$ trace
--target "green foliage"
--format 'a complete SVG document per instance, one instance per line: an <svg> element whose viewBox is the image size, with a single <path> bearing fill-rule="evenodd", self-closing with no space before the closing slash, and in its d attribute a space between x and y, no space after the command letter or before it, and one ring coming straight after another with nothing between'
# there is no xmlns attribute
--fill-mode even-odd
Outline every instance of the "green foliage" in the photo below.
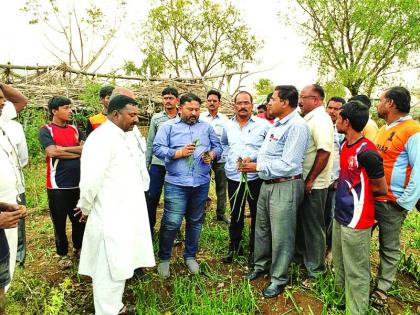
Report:
<svg viewBox="0 0 420 315"><path fill-rule="evenodd" d="M257 95L265 95L265 96L274 91L274 84L270 79L266 78L260 78L257 82L253 84L254 89Z"/></svg>
<svg viewBox="0 0 420 315"><path fill-rule="evenodd" d="M307 36L310 49L309 61L319 65L320 76L329 76L334 75L342 85L348 89L352 95L362 93L369 95L381 75L390 67L410 65L413 59L409 55L417 53L420 46L420 6L417 0L409 0L298 0L297 4L304 13L305 20L299 24L301 31ZM294 16L289 17L294 21Z"/></svg>
<svg viewBox="0 0 420 315"><path fill-rule="evenodd" d="M22 125L24 130L28 147L28 151L30 163L38 163L45 158L44 151L40 144L38 137L39 128L45 124L48 119L48 114L46 110L42 108L32 107L30 104L26 109L19 113L18 120Z"/></svg>
<svg viewBox="0 0 420 315"><path fill-rule="evenodd" d="M199 77L239 69L245 64L254 61L254 56L257 49L255 36L250 34L249 29L240 17L240 12L231 4L224 5L208 0L159 0L157 5L150 10L147 20L133 38L140 41L141 52L146 56L141 66L137 68L132 61L126 62L125 67L126 72L154 76L165 74L179 76L186 75Z"/></svg>
<svg viewBox="0 0 420 315"><path fill-rule="evenodd" d="M346 95L345 87L339 83L335 80L333 80L320 84L323 86L325 93L325 100L327 101L332 97L336 96L343 97L343 99Z"/></svg>
<svg viewBox="0 0 420 315"><path fill-rule="evenodd" d="M58 288L53 288L50 292L47 300L44 301L44 315L52 315L67 314L69 313L63 310L65 296L70 292L70 287L72 283L71 279L65 278L63 282L59 286Z"/></svg>

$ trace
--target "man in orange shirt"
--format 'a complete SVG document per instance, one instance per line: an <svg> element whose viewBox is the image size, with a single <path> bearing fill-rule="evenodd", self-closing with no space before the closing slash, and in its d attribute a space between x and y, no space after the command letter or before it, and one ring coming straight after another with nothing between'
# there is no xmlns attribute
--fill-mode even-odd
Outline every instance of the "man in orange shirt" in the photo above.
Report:
<svg viewBox="0 0 420 315"><path fill-rule="evenodd" d="M381 94L377 107L378 115L387 122L378 132L375 142L379 152L383 159L384 170L388 188L387 196L375 197L375 216L379 229L379 243L380 263L377 276L377 283L371 297L373 305L382 306L387 303L387 292L394 281L400 256L400 237L401 227L408 212L414 208L420 197L420 159L419 155L420 145L420 124L409 116L411 97L409 91L402 87L392 87Z"/></svg>
<svg viewBox="0 0 420 315"><path fill-rule="evenodd" d="M99 93L100 101L103 107L102 112L90 117L89 117L86 130L86 135L88 136L92 131L98 127L107 120L107 112L110 99L110 97L115 87L111 86L105 86L101 88Z"/></svg>

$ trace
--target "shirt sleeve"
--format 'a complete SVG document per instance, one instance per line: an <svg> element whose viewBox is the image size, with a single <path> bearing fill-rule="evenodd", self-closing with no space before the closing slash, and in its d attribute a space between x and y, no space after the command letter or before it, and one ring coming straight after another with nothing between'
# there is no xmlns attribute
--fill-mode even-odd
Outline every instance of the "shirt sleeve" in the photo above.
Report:
<svg viewBox="0 0 420 315"><path fill-rule="evenodd" d="M420 132L418 132L411 136L405 145L405 149L408 154L409 163L412 169L408 184L405 188L403 194L397 199L397 203L404 208L409 211L413 209L420 198L420 185L418 184L420 181Z"/></svg>
<svg viewBox="0 0 420 315"><path fill-rule="evenodd" d="M154 115L151 119L150 125L147 138L147 142L146 159L146 166L149 167L151 163L153 154L153 144L156 134L156 128L155 117Z"/></svg>
<svg viewBox="0 0 420 315"><path fill-rule="evenodd" d="M358 154L358 163L364 168L365 168L367 174L370 179L378 179L384 176L383 160L382 159L378 152L377 152L373 150L367 150Z"/></svg>
<svg viewBox="0 0 420 315"><path fill-rule="evenodd" d="M28 151L27 144L25 136L22 125L18 124L19 130L19 140L20 140L17 144L18 155L19 157L20 163L22 167L26 166L28 162Z"/></svg>
<svg viewBox="0 0 420 315"><path fill-rule="evenodd" d="M44 126L39 131L39 140L44 150L49 146L51 145L55 145L55 144L51 135L50 131Z"/></svg>
<svg viewBox="0 0 420 315"><path fill-rule="evenodd" d="M154 138L153 145L153 154L160 159L164 161L168 161L172 159L175 154L176 150L169 147L169 137L171 125L169 124L164 123L159 129Z"/></svg>
<svg viewBox="0 0 420 315"><path fill-rule="evenodd" d="M87 136L86 133L81 130L82 129L77 128L79 137L79 142L82 141L86 141Z"/></svg>
<svg viewBox="0 0 420 315"><path fill-rule="evenodd" d="M216 155L216 160L218 160L221 158L223 151L221 143L214 129L210 124L209 127L209 133L211 149Z"/></svg>
<svg viewBox="0 0 420 315"><path fill-rule="evenodd" d="M334 128L331 119L327 116L328 120L320 120L319 125L314 128L313 129L313 137L315 146L317 151L319 150L323 150L331 153L333 149L334 143Z"/></svg>

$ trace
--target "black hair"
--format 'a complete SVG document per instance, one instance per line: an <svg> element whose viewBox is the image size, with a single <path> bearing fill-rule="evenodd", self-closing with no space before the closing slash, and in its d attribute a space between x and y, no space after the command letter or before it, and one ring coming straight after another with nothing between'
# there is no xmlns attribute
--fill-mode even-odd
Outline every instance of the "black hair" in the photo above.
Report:
<svg viewBox="0 0 420 315"><path fill-rule="evenodd" d="M108 86L110 85L106 86L105 86L100 89L99 95L101 99L105 98L107 96L111 96L112 93L114 89L114 86Z"/></svg>
<svg viewBox="0 0 420 315"><path fill-rule="evenodd" d="M267 108L266 104L260 104L259 106L258 104L257 110L261 109L261 108L265 110L266 112Z"/></svg>
<svg viewBox="0 0 420 315"><path fill-rule="evenodd" d="M173 87L167 87L162 91L161 96L170 95L172 95L176 97L177 99L179 95L177 89Z"/></svg>
<svg viewBox="0 0 420 315"><path fill-rule="evenodd" d="M322 101L325 97L325 93L323 87L317 84L312 84L313 91L317 93L320 97L320 98Z"/></svg>
<svg viewBox="0 0 420 315"><path fill-rule="evenodd" d="M406 88L402 87L392 87L386 91L385 94L385 98L386 98L393 101L397 108L399 112L404 113L409 113L410 111L410 106L411 98L410 93Z"/></svg>
<svg viewBox="0 0 420 315"><path fill-rule="evenodd" d="M48 108L50 113L52 114L52 110L57 109L62 106L69 105L71 104L71 100L69 98L62 96L54 96L49 100L48 104Z"/></svg>
<svg viewBox="0 0 420 315"><path fill-rule="evenodd" d="M355 95L357 96L353 96L347 101L358 101L362 102L362 103L370 108L372 104L370 98L368 96L364 95Z"/></svg>
<svg viewBox="0 0 420 315"><path fill-rule="evenodd" d="M253 103L253 98L251 94L249 92L245 91L239 91L234 97L234 103L236 103L237 96L241 94L247 94L250 98L251 103Z"/></svg>
<svg viewBox="0 0 420 315"><path fill-rule="evenodd" d="M297 108L298 104L299 93L295 86L291 85L280 85L275 87L275 91L278 91L278 95L281 100L288 100L289 104L289 106L293 108Z"/></svg>
<svg viewBox="0 0 420 315"><path fill-rule="evenodd" d="M369 109L366 105L359 101L355 100L356 101L350 101L345 104L341 109L339 113L343 119L348 119L351 126L355 131L360 132L364 129L369 119Z"/></svg>
<svg viewBox="0 0 420 315"><path fill-rule="evenodd" d="M201 99L196 95L192 93L185 93L187 94L183 94L180 98L180 104L181 106L188 102L195 101L197 101L201 106Z"/></svg>
<svg viewBox="0 0 420 315"><path fill-rule="evenodd" d="M134 105L138 105L138 103L132 98L125 95L115 95L111 100L108 107L108 115L115 111L119 111L122 110L125 106L129 104Z"/></svg>
<svg viewBox="0 0 420 315"><path fill-rule="evenodd" d="M210 95L214 95L217 96L219 101L221 100L221 93L219 91L212 89L213 90L209 90L207 93L207 99Z"/></svg>
<svg viewBox="0 0 420 315"><path fill-rule="evenodd" d="M338 102L342 104L342 105L346 103L345 99L341 97L335 96L332 97L328 100L327 105L328 107L328 103L331 101ZM351 100L350 98L349 102Z"/></svg>
<svg viewBox="0 0 420 315"><path fill-rule="evenodd" d="M266 98L266 102L269 103L273 94L273 92L272 92L268 94Z"/></svg>

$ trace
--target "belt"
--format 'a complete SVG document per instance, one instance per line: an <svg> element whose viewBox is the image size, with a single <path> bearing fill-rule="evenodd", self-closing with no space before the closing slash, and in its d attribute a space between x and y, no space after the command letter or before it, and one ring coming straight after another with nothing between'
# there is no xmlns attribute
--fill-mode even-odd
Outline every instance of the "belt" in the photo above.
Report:
<svg viewBox="0 0 420 315"><path fill-rule="evenodd" d="M301 179L302 177L302 175L300 173L299 175L287 177L281 177L273 179L268 180L264 180L264 183L269 184L281 183L284 182L297 179Z"/></svg>

